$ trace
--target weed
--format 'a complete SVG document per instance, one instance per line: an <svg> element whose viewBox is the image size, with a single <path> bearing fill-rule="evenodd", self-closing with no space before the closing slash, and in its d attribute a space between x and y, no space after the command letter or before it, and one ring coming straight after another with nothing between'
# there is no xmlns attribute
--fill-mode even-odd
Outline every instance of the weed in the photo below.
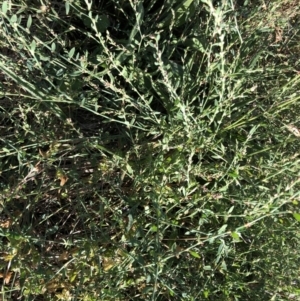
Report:
<svg viewBox="0 0 300 301"><path fill-rule="evenodd" d="M2 300L293 300L299 300L299 256L296 251L299 246L299 104L299 9L296 1L213 1L209 0L145 1L25 1L3 1L1 8L0 94L1 219L0 223Z"/></svg>

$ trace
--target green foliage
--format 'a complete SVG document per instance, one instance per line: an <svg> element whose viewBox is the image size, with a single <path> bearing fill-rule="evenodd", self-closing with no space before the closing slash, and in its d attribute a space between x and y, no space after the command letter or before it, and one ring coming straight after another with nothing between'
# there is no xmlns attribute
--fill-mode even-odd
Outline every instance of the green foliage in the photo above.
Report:
<svg viewBox="0 0 300 301"><path fill-rule="evenodd" d="M0 201L1 271L3 300L161 300L299 300L299 175L299 72L297 68L299 53L299 9L296 1L274 1L267 7L264 1L219 1L203 0L163 1L147 0L133 1L115 0L105 1L71 0L61 1L3 1L1 8L0 75Z"/></svg>

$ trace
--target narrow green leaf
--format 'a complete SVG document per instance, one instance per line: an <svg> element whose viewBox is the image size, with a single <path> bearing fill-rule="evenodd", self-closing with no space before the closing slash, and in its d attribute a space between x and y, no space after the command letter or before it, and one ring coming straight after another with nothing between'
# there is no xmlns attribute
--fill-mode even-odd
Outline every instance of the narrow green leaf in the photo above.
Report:
<svg viewBox="0 0 300 301"><path fill-rule="evenodd" d="M128 217L128 224L126 228L127 232L132 228L133 222L133 218L131 214L129 214Z"/></svg>
<svg viewBox="0 0 300 301"><path fill-rule="evenodd" d="M42 61L49 61L50 59L50 57L39 55L39 59Z"/></svg>
<svg viewBox="0 0 300 301"><path fill-rule="evenodd" d="M66 1L65 3L66 15L68 15L70 10L70 6L69 1Z"/></svg>
<svg viewBox="0 0 300 301"><path fill-rule="evenodd" d="M190 250L189 252L193 257L198 258L200 259L201 257L198 253Z"/></svg>
<svg viewBox="0 0 300 301"><path fill-rule="evenodd" d="M230 214L233 210L235 206L231 206L231 207L228 211L227 213Z"/></svg>
<svg viewBox="0 0 300 301"><path fill-rule="evenodd" d="M10 22L12 23L16 23L17 21L17 15L15 14L11 17Z"/></svg>
<svg viewBox="0 0 300 301"><path fill-rule="evenodd" d="M227 265L225 261L223 260L221 264L221 266L222 270L227 271Z"/></svg>
<svg viewBox="0 0 300 301"><path fill-rule="evenodd" d="M136 17L138 25L140 26L144 16L144 8L142 2L138 2L140 3L137 6L137 15Z"/></svg>
<svg viewBox="0 0 300 301"><path fill-rule="evenodd" d="M205 49L199 38L192 38L193 47L200 51L200 52L204 53L205 51Z"/></svg>
<svg viewBox="0 0 300 301"><path fill-rule="evenodd" d="M128 173L132 175L133 173L133 171L130 165L128 163L126 167L128 172Z"/></svg>
<svg viewBox="0 0 300 301"><path fill-rule="evenodd" d="M187 13L188 9L188 8L193 1L194 0L188 0L184 2L181 2L175 9L176 18L176 23L178 23L179 19L185 14Z"/></svg>
<svg viewBox="0 0 300 301"><path fill-rule="evenodd" d="M55 52L56 46L57 45L53 42L51 45L51 51L54 52Z"/></svg>
<svg viewBox="0 0 300 301"><path fill-rule="evenodd" d="M218 234L220 234L224 233L227 227L227 224L225 224L218 230Z"/></svg>
<svg viewBox="0 0 300 301"><path fill-rule="evenodd" d="M34 53L36 48L36 44L35 40L33 40L30 45L30 50L33 54Z"/></svg>
<svg viewBox="0 0 300 301"><path fill-rule="evenodd" d="M74 47L69 51L68 56L70 59L72 58L75 52L75 47Z"/></svg>
<svg viewBox="0 0 300 301"><path fill-rule="evenodd" d="M8 2L6 1L4 1L2 5L2 11L5 16L8 10Z"/></svg>
<svg viewBox="0 0 300 301"><path fill-rule="evenodd" d="M294 213L293 215L296 220L300 222L300 214L298 213Z"/></svg>
<svg viewBox="0 0 300 301"><path fill-rule="evenodd" d="M185 13L194 0L188 0L184 2L179 5L177 11L178 12L182 14L183 13Z"/></svg>
<svg viewBox="0 0 300 301"><path fill-rule="evenodd" d="M61 68L56 72L56 76L61 77L64 73L65 72L63 68Z"/></svg>
<svg viewBox="0 0 300 301"><path fill-rule="evenodd" d="M180 4L176 9L175 11L176 19L175 24L176 26L180 26L185 22L185 18L188 14L190 5L192 4L194 0L186 0L185 2L181 3Z"/></svg>
<svg viewBox="0 0 300 301"><path fill-rule="evenodd" d="M27 25L26 26L28 30L31 26L32 24L32 18L30 14L27 21Z"/></svg>

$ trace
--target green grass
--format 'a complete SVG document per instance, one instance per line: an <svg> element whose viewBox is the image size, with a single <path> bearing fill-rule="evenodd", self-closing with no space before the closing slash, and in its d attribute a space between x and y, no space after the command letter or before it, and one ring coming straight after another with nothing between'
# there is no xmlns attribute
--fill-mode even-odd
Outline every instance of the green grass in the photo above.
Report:
<svg viewBox="0 0 300 301"><path fill-rule="evenodd" d="M0 219L0 268L1 300L160 300L300 300L299 267L299 226L300 216L299 173L300 121L299 10L297 1L242 1L178 0L174 1L132 0L89 1L85 0L42 1L3 1L1 9L0 74Z"/></svg>

